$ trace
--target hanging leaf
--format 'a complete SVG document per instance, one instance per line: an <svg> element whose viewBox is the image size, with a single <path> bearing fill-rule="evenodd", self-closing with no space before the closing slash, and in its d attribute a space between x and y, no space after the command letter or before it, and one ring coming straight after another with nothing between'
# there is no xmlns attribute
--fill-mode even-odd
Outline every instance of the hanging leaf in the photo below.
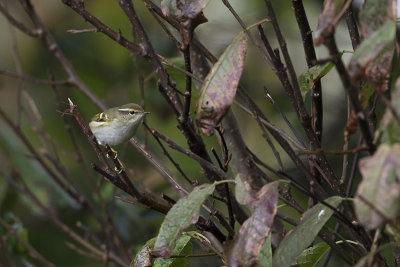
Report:
<svg viewBox="0 0 400 267"><path fill-rule="evenodd" d="M400 174L400 144L395 144L391 147L385 144L381 144L375 154L369 157L364 158L360 161L359 166L363 179L357 190L355 201L355 211L360 223L364 225L368 229L375 229L381 226L385 221L397 218L400 214L400 184L399 180Z"/></svg>
<svg viewBox="0 0 400 267"><path fill-rule="evenodd" d="M387 21L384 25L369 35L360 45L355 51L348 68L349 70L349 74L353 84L357 83L360 78L365 76L372 85L377 89L383 91L387 86L387 79L390 74L391 64L394 48L394 41L396 29L396 21Z"/></svg>
<svg viewBox="0 0 400 267"><path fill-rule="evenodd" d="M302 95L303 99L304 100L307 93L311 90L315 83L317 81L323 77L331 70L334 65L331 61L322 65L316 65L310 68L302 74L300 76L298 80Z"/></svg>
<svg viewBox="0 0 400 267"><path fill-rule="evenodd" d="M197 124L203 133L209 136L213 133L214 126L217 125L227 112L233 101L236 94L237 87L241 76L247 50L247 41L245 32L241 32L235 37L233 41L226 49L207 76L202 88L200 97L197 104L196 118Z"/></svg>
<svg viewBox="0 0 400 267"><path fill-rule="evenodd" d="M277 181L263 186L255 195L254 198L250 198L248 204L249 208L253 211L251 217L244 222L231 245L228 257L228 266L240 266L244 267L249 266L254 266L254 264L258 264L258 260L263 244L269 233L277 210L278 190L279 182Z"/></svg>
<svg viewBox="0 0 400 267"><path fill-rule="evenodd" d="M319 232L332 215L335 212L323 204L319 203L307 211L303 214L301 222L282 240L273 257L273 266L290 266L307 247L312 243ZM334 196L324 200L330 205L334 207L338 207L342 201L342 197Z"/></svg>
<svg viewBox="0 0 400 267"><path fill-rule="evenodd" d="M153 255L163 258L169 258L178 238L180 237L181 232L189 226L197 222L199 216L200 208L203 203L213 192L217 183L212 184L205 184L194 188L194 190L188 195L178 201L167 214L162 224L154 246Z"/></svg>
<svg viewBox="0 0 400 267"><path fill-rule="evenodd" d="M325 0L324 3L323 9L318 19L318 25L315 33L315 37L314 37L316 45L323 43L325 37L333 33L334 29L334 27L338 19L338 16L342 8L345 1L343 0Z"/></svg>

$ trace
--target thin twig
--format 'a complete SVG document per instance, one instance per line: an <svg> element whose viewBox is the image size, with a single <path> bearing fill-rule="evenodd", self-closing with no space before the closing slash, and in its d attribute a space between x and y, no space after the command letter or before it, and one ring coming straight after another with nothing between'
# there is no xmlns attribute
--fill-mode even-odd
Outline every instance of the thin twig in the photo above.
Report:
<svg viewBox="0 0 400 267"><path fill-rule="evenodd" d="M7 10L1 3L0 6L0 12L7 18L8 22L24 33L32 37L40 37L42 33L43 32L39 29L30 29L22 23L16 20Z"/></svg>
<svg viewBox="0 0 400 267"><path fill-rule="evenodd" d="M159 138L155 135L154 135L149 126L145 123L143 123L143 124L149 133L150 132L154 138L160 146L163 151L164 155L167 156L167 157L187 182L191 185L195 185L196 183L196 181L192 181L184 172L181 168L180 166L172 157L168 152L164 146L161 142ZM174 182L173 185L176 186L177 182Z"/></svg>
<svg viewBox="0 0 400 267"><path fill-rule="evenodd" d="M222 0L223 3L233 15L235 18L239 23L251 41L258 49L258 50L264 59L271 65L271 59L267 53L262 49L260 44L258 43L254 37L249 31L249 27L246 27L245 23L243 21L230 4L228 0Z"/></svg>
<svg viewBox="0 0 400 267"><path fill-rule="evenodd" d="M67 30L68 33L75 34L87 33L91 33L95 32L94 33L98 32L98 29L96 28L92 28L88 29L79 29L81 30L71 29Z"/></svg>
<svg viewBox="0 0 400 267"><path fill-rule="evenodd" d="M191 100L192 80L191 76L187 75L186 76L186 89L184 95L184 107L182 115L178 118L178 119L182 125L183 124L187 122L189 116ZM189 44L187 45L186 45L183 51L185 64L185 68L186 72L191 73L192 73L191 67L190 50L190 44Z"/></svg>
<svg viewBox="0 0 400 267"><path fill-rule="evenodd" d="M298 152L298 155L311 155L320 154L335 155L354 154L358 152L368 150L368 147L365 145L361 145L357 147L352 149L344 150L328 150L320 149L312 151L305 150L301 151Z"/></svg>
<svg viewBox="0 0 400 267"><path fill-rule="evenodd" d="M313 67L315 64L314 62L317 60L313 41L311 28L310 28L306 14L303 4L302 0L292 0L292 4L297 22L302 37L304 52L305 52L307 64L309 68ZM320 144L322 139L323 115L322 90L321 85L321 80L316 80L312 89L312 122L313 128L318 139L319 139Z"/></svg>
<svg viewBox="0 0 400 267"><path fill-rule="evenodd" d="M353 50L354 50L359 46L360 42L360 37L356 21L354 17L352 8L350 7L348 7L345 13L345 17L349 32L350 37L352 44Z"/></svg>
<svg viewBox="0 0 400 267"><path fill-rule="evenodd" d="M20 74L15 73L5 70L0 69L0 74L11 77L16 78L22 80L28 81L33 83L47 85L54 85L69 86L73 86L73 85L70 81L64 80L55 81L42 79L35 78Z"/></svg>

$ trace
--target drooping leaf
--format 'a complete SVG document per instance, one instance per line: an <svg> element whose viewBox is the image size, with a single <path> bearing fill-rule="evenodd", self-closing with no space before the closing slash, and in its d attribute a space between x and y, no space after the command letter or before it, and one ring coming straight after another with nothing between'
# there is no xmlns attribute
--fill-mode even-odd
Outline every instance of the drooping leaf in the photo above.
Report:
<svg viewBox="0 0 400 267"><path fill-rule="evenodd" d="M380 123L379 128L381 132L381 142L387 144L400 143L400 125L394 117L392 111L388 108L386 108L386 111ZM400 78L398 78L396 82L394 90L391 93L391 105L399 116L400 112Z"/></svg>
<svg viewBox="0 0 400 267"><path fill-rule="evenodd" d="M341 10L345 1L343 0L325 0L323 9L318 19L318 25L315 34L314 38L317 45L323 43L325 37L333 33L334 28L335 24L337 21L339 13Z"/></svg>
<svg viewBox="0 0 400 267"><path fill-rule="evenodd" d="M275 181L264 186L256 193L255 198L250 201L248 205L252 211L252 216L244 222L234 240L232 247L228 256L228 266L239 266L244 267L258 265L258 258L264 242L270 232L271 227L277 210L278 190L279 182Z"/></svg>
<svg viewBox="0 0 400 267"><path fill-rule="evenodd" d="M310 68L302 74L300 76L298 80L302 95L303 99L304 100L307 93L311 90L314 85L316 81L320 79L328 73L332 68L334 66L332 62L329 62L322 65L316 65Z"/></svg>
<svg viewBox="0 0 400 267"><path fill-rule="evenodd" d="M374 229L380 227L385 221L397 218L400 214L400 184L399 180L400 174L400 144L395 144L391 147L385 144L381 144L373 155L362 159L359 164L359 168L363 178L357 190L355 201L355 211L360 223L368 229Z"/></svg>
<svg viewBox="0 0 400 267"><path fill-rule="evenodd" d="M262 267L271 267L272 265L272 255L271 238L271 234L270 234L265 241L261 249L259 256L259 266Z"/></svg>
<svg viewBox="0 0 400 267"><path fill-rule="evenodd" d="M298 257L297 262L295 265L297 267L312 267L316 266L323 257L325 253L330 249L329 245L323 242L317 244L312 247L308 248L302 252L300 256Z"/></svg>
<svg viewBox="0 0 400 267"><path fill-rule="evenodd" d="M231 105L236 94L237 87L241 76L247 50L247 40L245 32L241 32L235 37L233 41L226 49L217 62L212 68L210 72L207 76L202 88L200 97L197 104L196 117L197 124L203 133L209 136L213 133L213 127L219 123L226 113Z"/></svg>
<svg viewBox="0 0 400 267"><path fill-rule="evenodd" d="M273 266L290 266L307 247L312 243L319 232L332 215L335 212L323 204L319 203L304 213L301 222L286 236L285 236L276 250L273 259ZM342 201L342 197L334 196L324 200L330 205L335 208L339 206Z"/></svg>
<svg viewBox="0 0 400 267"><path fill-rule="evenodd" d="M171 209L166 216L162 224L154 246L153 255L156 255L157 257L166 258L170 257L172 249L173 249L182 231L189 226L197 222L199 216L200 208L203 203L214 191L216 183L212 184L205 184L197 187L188 195L178 201Z"/></svg>
<svg viewBox="0 0 400 267"><path fill-rule="evenodd" d="M350 77L353 83L357 83L360 78L366 76L369 82L377 89L382 91L386 87L387 81L390 71L394 48L394 42L396 27L395 21L387 21L384 25L367 36L356 50L351 60L348 68Z"/></svg>

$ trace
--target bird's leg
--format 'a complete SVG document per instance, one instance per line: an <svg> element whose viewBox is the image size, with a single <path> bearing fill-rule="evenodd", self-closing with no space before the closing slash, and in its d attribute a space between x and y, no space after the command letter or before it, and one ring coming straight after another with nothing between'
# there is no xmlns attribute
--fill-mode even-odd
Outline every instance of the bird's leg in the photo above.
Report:
<svg viewBox="0 0 400 267"><path fill-rule="evenodd" d="M110 149L107 149L107 153L106 154L107 158L112 158L114 160L116 159L118 155L117 151L107 145L107 146L105 147Z"/></svg>
<svg viewBox="0 0 400 267"><path fill-rule="evenodd" d="M122 163L118 158L118 156L117 151L112 148L108 145L106 145L106 153L107 157L112 159L113 160L115 165L114 169L119 175L124 169L124 167Z"/></svg>

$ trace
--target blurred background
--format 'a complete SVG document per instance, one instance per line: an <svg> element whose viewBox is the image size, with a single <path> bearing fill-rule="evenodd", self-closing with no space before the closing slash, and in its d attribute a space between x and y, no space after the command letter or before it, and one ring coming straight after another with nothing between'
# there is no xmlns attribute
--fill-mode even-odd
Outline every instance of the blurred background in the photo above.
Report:
<svg viewBox="0 0 400 267"><path fill-rule="evenodd" d="M47 160L46 155L50 151L60 164L70 180L89 199L96 203L96 197L81 166L76 160L74 147L65 127L64 119L70 124L86 165L101 187L101 194L112 211L116 226L128 247L135 253L147 240L157 235L158 228L164 216L156 212L120 201L113 196L126 196L90 169L90 163L98 161L86 138L73 118L62 113L68 108L67 97L73 101L86 121L101 110L75 87L43 85L17 79L2 72L7 71L41 79L48 79L53 74L55 80L63 80L68 78L58 61L39 39L30 37L10 25L4 16L0 14L0 107L40 155ZM146 118L148 125L186 147L186 141L177 127L175 115L157 89L157 78L150 65L101 33L87 33L73 34L67 31L94 28L60 1L32 0L34 7L79 76L95 95L109 107L117 106L131 102L143 104L151 114ZM13 224L44 257L58 266L103 266L101 262L80 255L65 244L71 239L60 230L28 199L7 182L6 178L14 176L16 170L29 188L42 203L58 213L63 222L79 233L83 233L77 222L97 232L99 226L94 218L67 196L52 180L18 136L1 118L0 120L0 217ZM267 87L278 105L303 137L299 122L279 82L254 45L250 43L241 84L273 123L288 132L288 127L264 96L263 87ZM336 72L332 71L322 80L324 104L324 124L323 147L327 149L341 149L343 145L343 134L346 113L345 94ZM215 55L219 56L241 30L240 26L221 1L212 0L203 12L209 21L196 29L197 38ZM133 181L141 188L160 195L164 193L177 200L179 195L163 176L132 146L127 144L116 147ZM307 69L301 39L290 1L272 1L298 75ZM135 7L157 53L180 67L184 67L183 56L140 1L134 1ZM270 149L265 143L255 120L234 106L233 111L239 122L239 129L250 149L261 159L273 167L278 167ZM128 20L116 1L98 1L85 1L85 8L114 30L120 30L125 37L132 41L131 28ZM231 4L248 26L266 17L266 8L263 0L230 0ZM136 137L172 172L180 177L153 138L141 126ZM169 151L188 176L202 183L206 182L199 165L182 154ZM32 24L18 1L2 0L10 14L32 29ZM311 29L316 29L322 1L304 1ZM336 32L336 37L340 50L352 50L347 30L341 22ZM14 260L21 266L31 266L26 251L19 246L12 246ZM172 80L177 83L177 88L183 91L185 87L185 76L181 72L167 67ZM278 46L269 22L262 24L274 48ZM289 173L296 177L297 173L282 150L278 149ZM218 147L216 135L203 138L209 149ZM317 48L317 58L327 57L326 48ZM202 260L213 263L213 259L194 260L191 266L202 266ZM330 157L331 162L338 167L341 163L341 157ZM192 104L192 116L199 93L195 89ZM351 55L344 54L343 58L347 62ZM6 234L6 230L0 227L0 233ZM310 106L309 95L305 102ZM253 30L253 34L258 37L258 32ZM339 166L337 175L342 174Z"/></svg>

